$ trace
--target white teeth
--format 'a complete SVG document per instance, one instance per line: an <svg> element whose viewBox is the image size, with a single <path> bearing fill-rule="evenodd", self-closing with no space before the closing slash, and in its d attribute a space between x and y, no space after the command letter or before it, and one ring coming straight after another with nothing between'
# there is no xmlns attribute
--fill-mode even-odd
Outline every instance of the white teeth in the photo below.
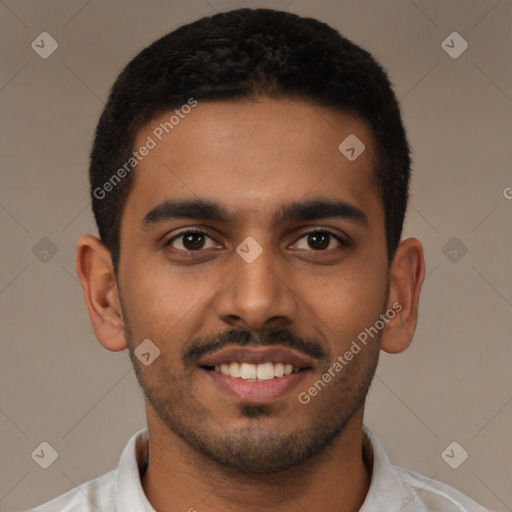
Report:
<svg viewBox="0 0 512 512"><path fill-rule="evenodd" d="M263 381L290 375L293 373L298 373L301 369L290 364L276 363L269 362L258 364L235 362L221 364L215 366L215 371L234 378L240 378L246 380L254 380Z"/></svg>
<svg viewBox="0 0 512 512"><path fill-rule="evenodd" d="M282 363L276 363L274 366L274 373L275 377L280 377L284 376L284 364Z"/></svg>
<svg viewBox="0 0 512 512"><path fill-rule="evenodd" d="M236 362L232 362L229 366L229 374L231 377L240 378L241 375L240 370L240 363Z"/></svg>
<svg viewBox="0 0 512 512"><path fill-rule="evenodd" d="M266 363L257 365L257 376L258 380L269 380L274 378L274 365L270 362Z"/></svg>
<svg viewBox="0 0 512 512"><path fill-rule="evenodd" d="M240 377L245 380L252 379L256 379L257 375L257 370L256 365L252 364L244 363L242 363L240 367Z"/></svg>

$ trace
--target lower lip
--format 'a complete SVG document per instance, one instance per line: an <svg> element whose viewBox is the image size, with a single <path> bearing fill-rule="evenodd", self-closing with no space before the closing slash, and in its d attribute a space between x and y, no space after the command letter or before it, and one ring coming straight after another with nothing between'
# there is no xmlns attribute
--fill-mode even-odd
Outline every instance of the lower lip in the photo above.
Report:
<svg viewBox="0 0 512 512"><path fill-rule="evenodd" d="M218 372L202 369L215 385L216 385L223 391L229 394L237 400L246 403L265 403L272 402L284 397L304 379L309 370L303 370L299 372L265 381L253 381L230 377Z"/></svg>

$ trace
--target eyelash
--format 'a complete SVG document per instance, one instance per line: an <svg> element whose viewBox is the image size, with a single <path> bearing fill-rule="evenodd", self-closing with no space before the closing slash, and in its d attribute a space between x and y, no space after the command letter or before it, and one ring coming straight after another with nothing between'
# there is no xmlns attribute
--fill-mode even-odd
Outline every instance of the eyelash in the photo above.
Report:
<svg viewBox="0 0 512 512"><path fill-rule="evenodd" d="M327 234L331 237L335 239L342 247L347 248L351 246L351 241L343 239L338 235L327 229L315 229L304 233L297 239L300 240L309 235L318 233ZM190 234L200 234L212 239L208 232L201 229L194 229L192 230L184 231L166 241L164 246L169 248L174 241L183 237ZM195 251L179 249L173 249L177 251L188 254L195 253L199 253L204 251L201 249ZM318 250L310 249L310 251L318 253L325 252L333 249L326 249Z"/></svg>

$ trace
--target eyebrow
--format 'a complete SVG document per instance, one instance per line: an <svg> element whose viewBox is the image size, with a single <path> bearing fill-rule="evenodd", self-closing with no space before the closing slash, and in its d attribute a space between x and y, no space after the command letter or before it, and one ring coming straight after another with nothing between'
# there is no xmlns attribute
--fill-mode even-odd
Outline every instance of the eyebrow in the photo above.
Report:
<svg viewBox="0 0 512 512"><path fill-rule="evenodd" d="M289 222L298 221L317 220L327 218L336 218L351 221L357 224L368 225L367 215L359 208L345 201L329 199L311 199L311 200L291 202L281 206L274 214L272 218L274 225ZM185 198L181 199L166 200L154 207L144 216L142 223L144 228L150 228L159 223L182 218L215 221L222 223L228 223L235 217L236 213L213 201L205 199L191 199Z"/></svg>

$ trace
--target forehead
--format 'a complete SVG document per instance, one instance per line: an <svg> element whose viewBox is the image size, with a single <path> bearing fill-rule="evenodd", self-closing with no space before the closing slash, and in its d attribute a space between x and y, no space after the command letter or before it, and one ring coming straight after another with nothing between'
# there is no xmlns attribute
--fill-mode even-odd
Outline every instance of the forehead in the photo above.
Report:
<svg viewBox="0 0 512 512"><path fill-rule="evenodd" d="M373 168L372 135L367 123L349 114L301 101L285 100L231 102L199 102L194 108L165 113L152 121L138 132L134 146L135 151L145 146L152 147L136 166L133 186L128 198L125 211L129 217L142 219L149 210L162 201L183 197L203 198L225 205L227 209L237 212L239 218L250 218L256 215L261 219L275 218L276 208L283 203L318 196L338 198L362 208L380 203ZM348 159L345 140L349 140L348 149L354 146L356 151L365 146L364 151L354 160Z"/></svg>

